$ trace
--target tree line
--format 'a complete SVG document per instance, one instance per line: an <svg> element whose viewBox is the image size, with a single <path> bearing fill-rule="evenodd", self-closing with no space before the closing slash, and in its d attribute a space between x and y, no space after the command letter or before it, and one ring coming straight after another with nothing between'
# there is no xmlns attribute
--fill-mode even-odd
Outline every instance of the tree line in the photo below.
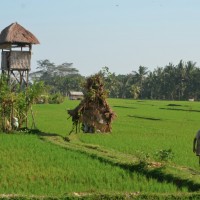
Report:
<svg viewBox="0 0 200 200"><path fill-rule="evenodd" d="M192 98L196 99L200 99L200 68L196 66L196 63L191 61L185 62L181 60L177 65L170 63L163 67L158 67L152 71L149 71L147 67L143 66L139 66L138 70L125 75L121 74L117 75L114 73L110 72L108 67L104 67L98 72L103 78L105 82L105 86L109 93L109 97L116 98L152 99L180 100L187 100ZM50 93L56 93L58 92L66 96L69 91L82 91L82 85L86 79L86 77L82 76L77 69L73 67L73 63L64 63L60 65L56 65L48 60L41 60L36 63L38 64L37 71L30 74L32 80L37 81L43 81L45 85L49 87Z"/></svg>

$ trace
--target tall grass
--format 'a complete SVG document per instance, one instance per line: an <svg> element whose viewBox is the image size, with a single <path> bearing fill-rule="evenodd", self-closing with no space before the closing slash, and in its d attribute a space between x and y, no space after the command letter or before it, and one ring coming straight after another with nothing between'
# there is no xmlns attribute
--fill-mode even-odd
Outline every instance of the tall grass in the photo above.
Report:
<svg viewBox="0 0 200 200"><path fill-rule="evenodd" d="M104 192L108 191L110 192L114 191L141 192L172 192L181 191L175 186L168 183L159 183L153 179L149 179L137 173L131 173L116 166L115 167L111 165L92 158L84 154L68 151L55 145L43 141L34 135L26 135L22 134L16 135L12 135L0 134L0 194L26 194L49 195L62 195L68 192ZM188 190L183 188L184 192Z"/></svg>

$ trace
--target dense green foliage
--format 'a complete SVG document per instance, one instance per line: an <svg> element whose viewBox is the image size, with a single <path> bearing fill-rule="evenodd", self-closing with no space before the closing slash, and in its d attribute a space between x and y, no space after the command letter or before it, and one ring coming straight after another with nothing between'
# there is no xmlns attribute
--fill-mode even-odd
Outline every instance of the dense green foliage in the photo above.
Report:
<svg viewBox="0 0 200 200"><path fill-rule="evenodd" d="M65 102L64 101L64 96L59 93L55 93L55 94L50 95L48 99L48 103L53 104L57 104Z"/></svg>
<svg viewBox="0 0 200 200"><path fill-rule="evenodd" d="M58 93L58 92L63 95L67 95L69 91L77 91L81 90L81 86L84 79L84 77L79 74L77 69L73 67L72 68L73 63L64 63L60 65L56 65L48 60L46 59L47 60L42 60L38 61L38 64L37 71L30 74L31 79L35 81L43 81L45 85L49 87L49 90L50 94Z"/></svg>
<svg viewBox="0 0 200 200"><path fill-rule="evenodd" d="M182 60L176 65L170 63L163 67L159 67L155 68L152 72L147 70L149 69L143 66L139 66L138 70L132 72L128 74L121 74L117 75L110 72L108 67L103 67L100 71L105 82L105 87L109 92L109 96L113 98L156 99L177 100L200 99L200 80L199 78L200 74L200 70L193 61L183 62ZM46 85L50 86L50 92L53 93L59 92L65 96L70 90L82 91L81 84L85 81L85 77L78 74L78 70L72 67L72 63L64 63L58 66L48 60L42 60L38 62L38 71L32 73L31 75L32 79L44 81Z"/></svg>
<svg viewBox="0 0 200 200"><path fill-rule="evenodd" d="M134 71L126 75L115 75L115 73L110 73L108 68L103 68L103 74L107 78L104 80L111 84L107 84L108 88L110 91L110 97L130 98L151 99L158 99L177 100L200 99L200 83L199 79L200 73L200 68L196 67L196 63L192 62L193 61L184 62L181 60L176 66L170 63L164 67L158 67L151 72L149 71L147 67L139 66L138 71Z"/></svg>
<svg viewBox="0 0 200 200"><path fill-rule="evenodd" d="M1 125L1 130L6 131L10 131L14 129L13 123L12 122L13 118L17 118L18 119L19 127L21 127L27 119L27 114L29 110L30 110L32 105L40 94L44 91L44 84L41 82L34 83L29 86L29 87L25 89L15 88L15 90L11 90L9 83L8 85L8 80L7 78L2 76L0 82L0 109L1 121L0 119Z"/></svg>

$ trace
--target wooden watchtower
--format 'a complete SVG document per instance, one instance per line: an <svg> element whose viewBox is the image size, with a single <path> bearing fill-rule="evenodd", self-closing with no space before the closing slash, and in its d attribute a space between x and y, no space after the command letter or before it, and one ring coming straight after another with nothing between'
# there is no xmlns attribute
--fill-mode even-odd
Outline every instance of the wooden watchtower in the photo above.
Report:
<svg viewBox="0 0 200 200"><path fill-rule="evenodd" d="M2 72L7 78L8 85L13 93L20 90L25 90L28 86L29 73L31 69L31 53L33 44L39 44L38 40L33 34L17 23L13 23L1 31L0 36L0 49L2 49L1 58L1 68ZM6 123L11 124L11 121L14 116L13 107L11 102L11 105L9 117L2 114L3 129L6 130ZM26 128L27 126L27 114L26 112ZM10 129L13 129L12 125Z"/></svg>
<svg viewBox="0 0 200 200"><path fill-rule="evenodd" d="M1 62L1 67L2 73L7 75L9 82L9 84L13 86L14 88L13 83L14 81L14 85L19 84L21 89L24 85L26 87L28 86L28 82L29 72L31 68L31 56L32 44L39 44L38 40L33 34L17 23L13 23L4 29L3 29L0 35L0 49L2 49Z"/></svg>

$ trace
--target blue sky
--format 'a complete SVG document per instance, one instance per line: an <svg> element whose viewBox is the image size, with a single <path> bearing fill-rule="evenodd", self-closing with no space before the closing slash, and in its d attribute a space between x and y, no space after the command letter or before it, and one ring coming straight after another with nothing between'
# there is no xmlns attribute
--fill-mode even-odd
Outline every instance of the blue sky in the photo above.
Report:
<svg viewBox="0 0 200 200"><path fill-rule="evenodd" d="M32 71L36 70L38 60L48 59L56 64L61 64L65 62L72 62L82 75L90 75L97 72L104 66L109 67L110 71L119 74L127 74L138 69L139 65L147 66L150 71L159 66L163 67L170 62L177 64L182 58L185 62L191 60L197 62L197 66L200 66L200 0L6 0L1 0L0 25L0 31L13 22L17 22L30 31L38 38L41 44L33 46L32 67Z"/></svg>

